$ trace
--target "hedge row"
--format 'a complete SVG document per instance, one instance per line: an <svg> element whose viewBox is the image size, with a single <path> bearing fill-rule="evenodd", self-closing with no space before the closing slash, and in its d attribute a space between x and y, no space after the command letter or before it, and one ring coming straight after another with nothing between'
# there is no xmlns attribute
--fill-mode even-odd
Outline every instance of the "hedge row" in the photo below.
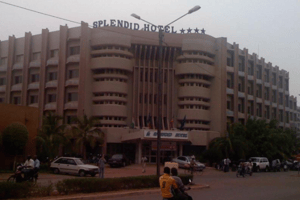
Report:
<svg viewBox="0 0 300 200"><path fill-rule="evenodd" d="M121 190L136 189L147 188L152 188L159 187L159 182L157 176L154 175L150 176L125 177L121 178L107 178L103 179L95 178L82 178L66 179L59 182L55 184L57 191L61 194L87 193L100 192L112 191ZM54 186L50 181L47 186L35 185L29 182L20 183L4 182L0 182L0 199L12 199L33 197L37 197L50 196L54 190ZM192 175L180 175L181 178L184 184L189 184L189 179L193 179Z"/></svg>
<svg viewBox="0 0 300 200"><path fill-rule="evenodd" d="M37 197L50 196L53 191L54 191L54 187L53 183L49 182L48 186L34 185L33 183L29 182L20 183L6 182L0 182L0 199L12 199L32 197Z"/></svg>
<svg viewBox="0 0 300 200"><path fill-rule="evenodd" d="M159 187L158 177L154 175L152 176L140 176L134 177L112 178L99 179L97 178L83 178L67 179L60 181L56 184L56 189L60 194L83 193L103 192L108 191L124 190L133 189L150 188ZM192 175L183 175L185 176L180 176L184 184L188 184L190 179L192 179Z"/></svg>

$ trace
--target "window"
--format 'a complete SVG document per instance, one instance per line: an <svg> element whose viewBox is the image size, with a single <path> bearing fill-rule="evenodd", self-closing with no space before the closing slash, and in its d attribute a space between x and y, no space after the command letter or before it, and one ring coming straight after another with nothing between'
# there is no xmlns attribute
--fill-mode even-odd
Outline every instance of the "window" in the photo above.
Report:
<svg viewBox="0 0 300 200"><path fill-rule="evenodd" d="M30 97L30 104L38 103L38 95L33 95L31 96Z"/></svg>
<svg viewBox="0 0 300 200"><path fill-rule="evenodd" d="M49 72L48 75L48 81L57 80L57 72Z"/></svg>
<svg viewBox="0 0 300 200"><path fill-rule="evenodd" d="M19 96L13 98L13 103L17 105L21 104L21 97Z"/></svg>
<svg viewBox="0 0 300 200"><path fill-rule="evenodd" d="M70 55L75 55L80 54L80 46L76 46L74 47L70 47Z"/></svg>
<svg viewBox="0 0 300 200"><path fill-rule="evenodd" d="M32 60L40 60L41 53L39 52L37 53L33 53L32 58Z"/></svg>
<svg viewBox="0 0 300 200"><path fill-rule="evenodd" d="M39 80L39 74L31 74L31 78L30 81L31 83L36 82L40 81Z"/></svg>
<svg viewBox="0 0 300 200"><path fill-rule="evenodd" d="M68 102L74 101L78 101L78 93L68 93Z"/></svg>
<svg viewBox="0 0 300 200"><path fill-rule="evenodd" d="M2 57L4 58L0 58L0 67L2 65L6 65L7 63L7 57Z"/></svg>
<svg viewBox="0 0 300 200"><path fill-rule="evenodd" d="M74 78L78 78L79 76L79 70L77 69L72 69L74 70L69 70L68 73L68 78L70 79Z"/></svg>
<svg viewBox="0 0 300 200"><path fill-rule="evenodd" d="M0 78L0 85L5 85L6 83L6 79L4 78Z"/></svg>
<svg viewBox="0 0 300 200"><path fill-rule="evenodd" d="M50 58L57 57L59 56L59 50L57 49L53 50L51 50L50 53Z"/></svg>
<svg viewBox="0 0 300 200"><path fill-rule="evenodd" d="M14 79L14 84L17 84L22 83L22 76L15 76Z"/></svg>
<svg viewBox="0 0 300 200"><path fill-rule="evenodd" d="M48 103L55 102L56 102L56 94L48 94Z"/></svg>
<svg viewBox="0 0 300 200"><path fill-rule="evenodd" d="M16 60L17 64L19 62L23 62L23 57L25 56L21 55L17 55L16 58Z"/></svg>

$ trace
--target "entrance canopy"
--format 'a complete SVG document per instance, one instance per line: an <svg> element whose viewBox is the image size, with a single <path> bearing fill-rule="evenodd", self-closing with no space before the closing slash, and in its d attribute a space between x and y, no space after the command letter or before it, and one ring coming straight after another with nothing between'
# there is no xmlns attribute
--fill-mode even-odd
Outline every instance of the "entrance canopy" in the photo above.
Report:
<svg viewBox="0 0 300 200"><path fill-rule="evenodd" d="M208 131L191 131L169 130L163 130L165 131L161 131L161 141L165 141L190 142L192 145L196 145L205 146L213 139L217 137L220 137L220 133L216 132ZM142 130L136 130L130 131L126 133L122 133L121 140L121 142L125 142L137 140L156 140L157 138L157 130L149 129L144 129Z"/></svg>

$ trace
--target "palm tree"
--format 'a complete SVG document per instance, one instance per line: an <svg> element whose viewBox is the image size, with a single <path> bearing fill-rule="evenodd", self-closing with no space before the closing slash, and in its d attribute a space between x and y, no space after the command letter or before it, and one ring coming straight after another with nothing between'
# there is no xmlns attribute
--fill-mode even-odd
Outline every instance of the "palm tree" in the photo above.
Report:
<svg viewBox="0 0 300 200"><path fill-rule="evenodd" d="M43 117L43 123L41 128L38 132L38 135L36 136L37 146L39 148L41 148L42 152L51 159L52 159L56 156L57 156L60 144L66 143L68 140L65 136L65 131L66 125L60 123L60 120L64 119L62 117L51 112L49 112L44 116Z"/></svg>
<svg viewBox="0 0 300 200"><path fill-rule="evenodd" d="M101 129L100 129L94 126L100 122L94 117L89 117L88 119L87 115L84 115L82 119L77 117L73 119L73 122L77 124L76 125L72 125L72 134L74 139L75 139L77 146L81 146L81 152L83 156L84 159L86 159L86 146L89 145L93 148L96 146L97 142L102 143L103 143L103 140L104 134Z"/></svg>

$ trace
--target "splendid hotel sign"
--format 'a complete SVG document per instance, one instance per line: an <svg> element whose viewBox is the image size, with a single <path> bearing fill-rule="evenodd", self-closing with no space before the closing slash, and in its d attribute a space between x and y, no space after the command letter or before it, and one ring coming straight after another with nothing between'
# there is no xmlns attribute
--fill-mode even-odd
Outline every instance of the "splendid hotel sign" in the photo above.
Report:
<svg viewBox="0 0 300 200"><path fill-rule="evenodd" d="M137 23L131 23L126 21L120 20L110 19L112 20L104 20L94 21L93 24L93 28L104 27L110 26L113 27L121 27L133 30L140 30L155 32L161 30L162 30L167 33L177 33L177 31L175 31L173 26L166 26L158 25L158 26L147 24L143 24L145 25L141 28L139 24ZM182 35L183 34L187 31L187 33L192 33L192 31L195 33L199 33L200 30L198 28L194 29L188 28L190 29L186 29L186 30L182 28L180 31ZM205 30L203 28L201 31L201 34L205 34Z"/></svg>
<svg viewBox="0 0 300 200"><path fill-rule="evenodd" d="M162 131L161 134L161 138L166 139L188 139L188 134L187 132L173 131ZM157 131L144 130L144 138L157 138Z"/></svg>

